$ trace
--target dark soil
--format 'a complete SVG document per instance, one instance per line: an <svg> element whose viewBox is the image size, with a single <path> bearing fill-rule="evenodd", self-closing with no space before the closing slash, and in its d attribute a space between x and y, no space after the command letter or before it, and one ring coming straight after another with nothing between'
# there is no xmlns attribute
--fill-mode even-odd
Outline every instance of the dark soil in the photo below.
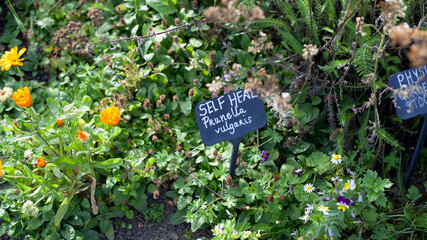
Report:
<svg viewBox="0 0 427 240"><path fill-rule="evenodd" d="M150 208L153 203L162 204L165 210L165 219L159 224L148 221L145 220L143 214L134 210L135 214L134 219L131 220L123 218L113 220L115 233L115 239L126 240L187 240L206 239L212 239L212 232L209 228L192 233L190 224L185 223L178 225L173 225L170 223L170 219L177 210L176 206L172 205L171 204L172 199L168 198L165 194L168 189L163 187L159 199L155 199L147 192L150 197L147 199L148 209ZM107 239L105 235L101 232L101 239ZM125 223L125 228L119 227ZM129 230L129 225L133 226Z"/></svg>

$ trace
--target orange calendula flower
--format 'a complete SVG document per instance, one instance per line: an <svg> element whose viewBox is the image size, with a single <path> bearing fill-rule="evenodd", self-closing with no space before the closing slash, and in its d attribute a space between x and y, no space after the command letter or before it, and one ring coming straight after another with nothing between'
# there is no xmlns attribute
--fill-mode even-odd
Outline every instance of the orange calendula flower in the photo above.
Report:
<svg viewBox="0 0 427 240"><path fill-rule="evenodd" d="M62 126L64 124L63 120L57 120L57 124L58 126Z"/></svg>
<svg viewBox="0 0 427 240"><path fill-rule="evenodd" d="M120 115L120 111L117 107L113 106L110 107L110 108L102 110L101 115L101 121L107 124L115 126L118 124L121 118Z"/></svg>
<svg viewBox="0 0 427 240"><path fill-rule="evenodd" d="M5 172L2 168L2 159L0 159L0 179L4 177L3 176L5 175Z"/></svg>
<svg viewBox="0 0 427 240"><path fill-rule="evenodd" d="M46 165L46 161L42 158L38 158L37 162L37 166L41 168L45 167Z"/></svg>
<svg viewBox="0 0 427 240"><path fill-rule="evenodd" d="M87 142L88 138L89 138L90 134L85 131L80 131L79 129L76 139L78 139L83 143Z"/></svg>
<svg viewBox="0 0 427 240"><path fill-rule="evenodd" d="M18 48L16 45L15 47L10 50L12 51L6 51L5 54L3 54L0 60L0 66L2 66L1 70L4 71L4 70L8 71L12 66L21 66L23 65L22 61L25 59L19 59L21 56L26 50L26 48L21 49L18 53Z"/></svg>
<svg viewBox="0 0 427 240"><path fill-rule="evenodd" d="M13 93L12 97L16 102L16 104L22 107L30 107L32 104L32 97L31 95L28 87L24 87L23 89L19 89Z"/></svg>

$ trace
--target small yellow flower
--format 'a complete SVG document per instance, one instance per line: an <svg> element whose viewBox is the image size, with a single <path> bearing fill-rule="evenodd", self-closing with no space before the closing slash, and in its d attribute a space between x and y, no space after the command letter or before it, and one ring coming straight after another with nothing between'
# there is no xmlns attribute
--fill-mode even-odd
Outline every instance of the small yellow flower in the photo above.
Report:
<svg viewBox="0 0 427 240"><path fill-rule="evenodd" d="M249 237L251 233L250 231L244 231L243 236L245 238Z"/></svg>
<svg viewBox="0 0 427 240"><path fill-rule="evenodd" d="M339 210L343 212L345 212L347 207L348 207L348 206L342 203L337 203L338 207L338 211Z"/></svg>
<svg viewBox="0 0 427 240"><path fill-rule="evenodd" d="M326 215L329 215L329 207L326 207L322 205L318 207L318 210L322 212Z"/></svg>
<svg viewBox="0 0 427 240"><path fill-rule="evenodd" d="M256 234L256 237L259 238L261 237L261 234L258 232L260 232L259 230Z"/></svg>
<svg viewBox="0 0 427 240"><path fill-rule="evenodd" d="M10 50L12 51L6 51L5 54L3 54L0 60L0 66L2 66L1 70L4 71L4 70L8 71L12 66L21 66L23 65L22 61L25 59L19 59L21 56L26 50L26 48L21 49L18 53L18 47L16 45L15 47Z"/></svg>

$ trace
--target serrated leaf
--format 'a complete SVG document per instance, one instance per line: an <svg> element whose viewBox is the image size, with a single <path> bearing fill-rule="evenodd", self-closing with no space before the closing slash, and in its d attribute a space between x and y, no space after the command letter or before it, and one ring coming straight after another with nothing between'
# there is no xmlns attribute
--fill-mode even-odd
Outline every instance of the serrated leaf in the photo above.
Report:
<svg viewBox="0 0 427 240"><path fill-rule="evenodd" d="M422 194L420 194L418 188L414 186L410 186L412 187L408 189L408 194L406 195L410 200L415 201L421 197L422 197Z"/></svg>

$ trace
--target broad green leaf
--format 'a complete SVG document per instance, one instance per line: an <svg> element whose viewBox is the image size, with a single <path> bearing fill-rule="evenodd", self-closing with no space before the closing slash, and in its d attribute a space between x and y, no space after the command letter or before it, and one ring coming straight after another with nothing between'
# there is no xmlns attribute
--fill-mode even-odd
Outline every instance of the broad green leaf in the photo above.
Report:
<svg viewBox="0 0 427 240"><path fill-rule="evenodd" d="M62 237L66 239L66 240L70 240L75 238L75 231L73 227L71 225L67 224L63 224L61 229L61 233Z"/></svg>
<svg viewBox="0 0 427 240"><path fill-rule="evenodd" d="M68 209L70 203L74 196L74 190L73 190L70 195L63 200L56 214L55 219L55 226L59 226Z"/></svg>
<svg viewBox="0 0 427 240"><path fill-rule="evenodd" d="M123 161L123 159L119 158L112 158L105 161L99 162L94 161L90 163L90 166L96 168L110 169L122 165Z"/></svg>
<svg viewBox="0 0 427 240"><path fill-rule="evenodd" d="M177 12L176 5L177 0L146 0L147 5L151 7L161 14L168 15Z"/></svg>

